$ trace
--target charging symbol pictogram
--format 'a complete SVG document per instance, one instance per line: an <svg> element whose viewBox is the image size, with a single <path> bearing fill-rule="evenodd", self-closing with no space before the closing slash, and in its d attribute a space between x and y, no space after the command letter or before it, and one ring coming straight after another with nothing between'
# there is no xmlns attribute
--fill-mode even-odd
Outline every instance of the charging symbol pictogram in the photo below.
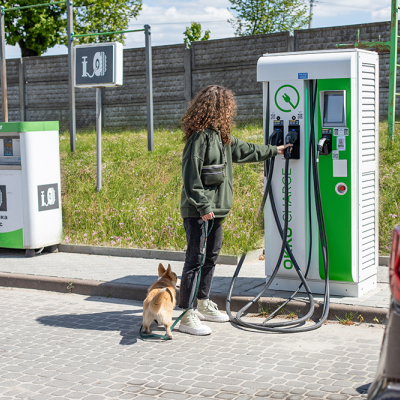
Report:
<svg viewBox="0 0 400 400"><path fill-rule="evenodd" d="M289 95L286 93L284 93L282 97L283 97L284 101L290 104L293 109L296 107L291 103Z"/></svg>
<svg viewBox="0 0 400 400"><path fill-rule="evenodd" d="M279 110L283 112L290 112L295 109L296 109L299 104L300 98L298 90L294 86L290 85L283 85L276 91L275 96L275 103ZM291 108L287 110L287 103Z"/></svg>

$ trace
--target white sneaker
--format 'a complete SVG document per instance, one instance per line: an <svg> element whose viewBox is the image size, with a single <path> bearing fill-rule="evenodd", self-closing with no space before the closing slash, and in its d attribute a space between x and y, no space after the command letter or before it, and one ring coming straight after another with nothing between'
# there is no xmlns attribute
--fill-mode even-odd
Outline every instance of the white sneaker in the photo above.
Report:
<svg viewBox="0 0 400 400"><path fill-rule="evenodd" d="M208 335L212 332L211 328L205 325L199 320L198 316L193 309L189 309L186 313L181 320L178 330L181 332L190 334L195 335Z"/></svg>
<svg viewBox="0 0 400 400"><path fill-rule="evenodd" d="M202 300L197 300L197 314L199 319L203 321L203 320L215 322L228 322L230 317L226 314L222 313L218 310L217 304L208 299Z"/></svg>

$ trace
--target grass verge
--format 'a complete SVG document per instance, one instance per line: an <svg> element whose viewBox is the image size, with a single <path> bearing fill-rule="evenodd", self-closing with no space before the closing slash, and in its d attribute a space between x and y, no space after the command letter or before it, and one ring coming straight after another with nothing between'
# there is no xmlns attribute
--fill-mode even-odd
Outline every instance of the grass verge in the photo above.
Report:
<svg viewBox="0 0 400 400"><path fill-rule="evenodd" d="M63 207L64 243L72 243L111 246L181 250L185 250L186 240L179 209L182 184L181 175L181 156L183 148L182 133L181 129L156 129L154 133L155 149L152 153L147 151L147 134L145 130L112 132L108 131L103 132L102 146L103 150L103 189L96 194L96 148L94 131L78 132L77 137L77 149L73 155L69 150L69 137L65 135L60 136ZM263 164L234 165L234 205L224 224L224 240L222 252L226 254L238 254L244 250L250 250L260 247L263 234L262 227L257 218L257 212L263 189ZM241 139L255 143L263 143L261 125L247 125L234 130L233 134Z"/></svg>
<svg viewBox="0 0 400 400"><path fill-rule="evenodd" d="M396 125L396 132L394 140L388 140L387 135L387 122L380 123L380 152L379 150L380 162L379 203L379 250L381 255L389 255L392 237L393 227L400 224L400 128Z"/></svg>
<svg viewBox="0 0 400 400"><path fill-rule="evenodd" d="M103 189L96 194L96 139L94 130L78 132L77 137L77 151L72 155L69 150L69 135L60 135L63 208L64 243L125 247L185 250L186 241L179 210L182 183L181 178L182 131L177 128L159 128L154 131L155 151L147 152L147 130L136 130L104 131L102 143L103 152ZM263 164L234 164L234 203L230 214L224 222L224 238L222 254L239 254L244 250L251 250L262 246L263 226L256 217L263 190ZM381 254L389 254L392 230L400 222L400 137L397 131L394 142L388 142L386 137L387 123L383 122L380 126L380 190L379 221L380 237L379 246ZM263 143L261 124L249 124L235 128L233 134L240 139L255 143Z"/></svg>

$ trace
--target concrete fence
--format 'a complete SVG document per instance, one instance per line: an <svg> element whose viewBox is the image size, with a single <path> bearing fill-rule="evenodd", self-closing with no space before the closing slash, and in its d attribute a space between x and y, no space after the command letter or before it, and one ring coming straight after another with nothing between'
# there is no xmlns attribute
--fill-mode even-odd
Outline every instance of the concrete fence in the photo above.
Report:
<svg viewBox="0 0 400 400"><path fill-rule="evenodd" d="M155 125L176 125L190 100L200 89L210 84L220 84L234 91L238 106L237 121L261 120L262 112L262 85L256 81L256 64L259 57L266 53L277 53L291 51L315 51L336 48L335 45L341 43L355 43L357 39L357 30L360 30L360 41L367 41L390 40L390 22L375 23L295 31L292 37L288 32L195 42L189 50L184 44L153 47L153 76L154 110ZM10 121L60 120L61 130L69 129L67 55L61 56L35 57L7 60L7 78ZM103 111L105 128L146 126L146 114L145 52L144 48L124 49L124 84L120 87L103 89ZM76 89L76 111L77 127L82 128L95 125L95 89ZM380 119L387 119L389 75L389 53L380 54Z"/></svg>

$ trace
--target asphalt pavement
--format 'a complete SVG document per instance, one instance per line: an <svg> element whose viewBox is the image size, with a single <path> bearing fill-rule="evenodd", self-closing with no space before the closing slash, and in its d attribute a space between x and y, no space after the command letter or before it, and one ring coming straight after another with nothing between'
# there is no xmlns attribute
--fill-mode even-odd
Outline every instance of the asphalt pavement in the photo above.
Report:
<svg viewBox="0 0 400 400"><path fill-rule="evenodd" d="M273 334L247 331L229 323L208 323L214 332L209 336L199 337L183 334L174 329L172 341L142 340L138 334L142 316L141 302L118 299L2 287L0 291L2 307L0 309L0 400L32 400L81 399L86 400L131 399L145 400L156 399L211 399L244 400L278 399L299 400L307 399L352 400L363 398L375 373L384 326L368 324L345 326L329 321L319 329L308 333L286 334ZM54 255L53 260L61 260L64 256ZM79 269L73 258L66 258ZM153 264L148 276L154 276ZM162 332L161 327L153 326L155 331ZM174 317L179 316L179 310L175 310ZM61 268L60 261L53 266ZM1 264L10 259L2 258Z"/></svg>
<svg viewBox="0 0 400 400"><path fill-rule="evenodd" d="M166 265L171 264L173 270L180 277L184 262L175 261L70 253L63 252L55 253L42 253L32 258L26 258L23 250L12 251L0 249L0 286L25 288L76 293L86 295L95 295L140 300L144 300L148 288L157 278L157 269L160 262ZM358 298L342 296L331 296L330 319L334 320L338 317L343 317L350 312L357 316L361 314L365 321L384 321L389 304L390 294L388 282L388 267L379 267L377 288ZM232 309L236 311L259 292L265 281L264 261L255 259L245 263L240 274L233 292ZM212 287L211 299L216 301L221 309L225 309L225 300L235 267L231 265L217 264ZM260 302L260 307L273 309L288 297L289 293L275 290L266 290ZM286 308L288 312L304 313L308 306L305 295L300 293ZM321 311L322 295L314 295L317 302L317 314ZM256 306L250 311L257 312Z"/></svg>

